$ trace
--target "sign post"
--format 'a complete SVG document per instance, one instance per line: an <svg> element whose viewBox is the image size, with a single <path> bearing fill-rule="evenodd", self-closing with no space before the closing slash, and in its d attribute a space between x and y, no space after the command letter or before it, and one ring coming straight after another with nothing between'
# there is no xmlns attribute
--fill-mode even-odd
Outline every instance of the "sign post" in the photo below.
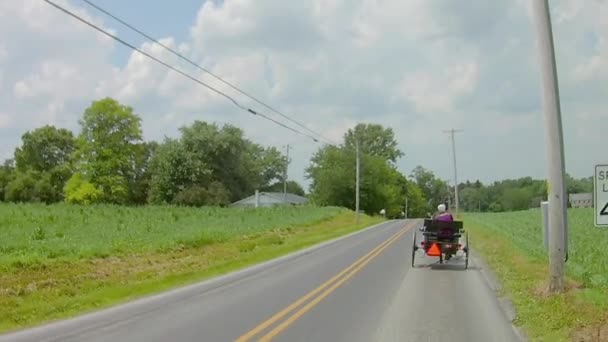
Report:
<svg viewBox="0 0 608 342"><path fill-rule="evenodd" d="M548 246L549 226L549 202L545 201L544 201L542 202L541 203L542 221L543 231L543 240L545 249L548 250Z"/></svg>
<svg viewBox="0 0 608 342"><path fill-rule="evenodd" d="M595 165L594 188L594 197L595 219L595 223L596 227L608 227L608 165Z"/></svg>

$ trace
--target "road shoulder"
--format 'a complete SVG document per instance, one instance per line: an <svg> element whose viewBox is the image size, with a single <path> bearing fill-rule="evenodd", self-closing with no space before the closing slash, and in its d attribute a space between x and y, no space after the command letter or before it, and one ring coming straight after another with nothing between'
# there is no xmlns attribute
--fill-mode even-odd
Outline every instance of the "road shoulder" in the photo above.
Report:
<svg viewBox="0 0 608 342"><path fill-rule="evenodd" d="M472 250L470 252L470 257L475 265L477 265L481 274L487 285L495 294L500 307L511 323L511 326L516 335L520 338L520 341L527 341L528 339L524 331L515 325L515 321L517 318L517 314L513 302L506 296L501 293L502 285L496 275L482 257Z"/></svg>

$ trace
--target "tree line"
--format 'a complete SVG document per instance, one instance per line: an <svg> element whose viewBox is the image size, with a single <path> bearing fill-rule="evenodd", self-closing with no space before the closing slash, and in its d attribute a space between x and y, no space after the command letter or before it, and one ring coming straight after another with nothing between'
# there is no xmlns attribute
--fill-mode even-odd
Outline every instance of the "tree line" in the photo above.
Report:
<svg viewBox="0 0 608 342"><path fill-rule="evenodd" d="M80 133L76 136L69 130L48 125L23 134L22 143L14 152L14 159L6 161L0 169L0 199L16 202L41 202L50 203L62 201L81 204L106 203L127 205L156 204L172 204L197 206L210 205L226 205L251 194L257 189L268 192L283 186L281 178L287 161L276 148L262 146L246 139L242 130L230 125L219 126L199 121L181 128L179 138L167 138L162 142L145 142L142 136L141 117L133 112L133 108L123 105L111 98L105 98L94 102L87 108L79 121ZM288 191L304 195L303 189L296 182L289 182Z"/></svg>
<svg viewBox="0 0 608 342"><path fill-rule="evenodd" d="M510 179L501 181L497 181L489 185L485 185L478 181L473 183L469 182L459 184L459 205L463 210L471 212L475 211L488 212L514 211L540 207L541 201L547 200L547 184L545 180L536 180L529 177L524 177L517 179ZM593 177L587 177L576 179L568 174L566 176L566 190L567 194L581 193L591 193L593 190Z"/></svg>
<svg viewBox="0 0 608 342"><path fill-rule="evenodd" d="M143 140L140 117L130 108L111 98L104 98L91 103L79 121L80 131L76 136L69 130L46 125L23 134L21 145L14 151L14 157L0 166L0 200L16 202L64 202L80 204L107 203L126 205L165 204L196 206L223 206L251 195L255 190L283 192L283 175L288 161L276 148L262 146L246 139L241 129L231 125L219 125L198 121L180 128L178 138L166 138L161 142ZM408 176L400 172L396 164L405 155L399 148L392 129L378 124L359 124L346 132L339 144L322 146L313 155L305 172L310 184L308 197L314 204L337 206L355 209L356 144L360 146L360 209L372 215L385 208L388 217L400 217L407 208L408 217L421 217L433 212L439 203L453 202L453 188L429 170L417 165ZM515 180L505 180L486 185L478 181L459 184L460 209L468 211L497 211L520 210L538 206L546 196L546 182L527 177ZM568 175L568 192L591 192L592 178L574 179ZM287 192L304 196L306 191L296 182L288 181Z"/></svg>

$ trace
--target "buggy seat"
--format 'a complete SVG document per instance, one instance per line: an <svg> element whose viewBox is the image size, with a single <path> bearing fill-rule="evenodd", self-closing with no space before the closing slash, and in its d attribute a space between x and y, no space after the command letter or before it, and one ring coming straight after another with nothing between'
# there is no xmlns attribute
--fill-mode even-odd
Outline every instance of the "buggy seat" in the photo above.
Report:
<svg viewBox="0 0 608 342"><path fill-rule="evenodd" d="M462 221L453 221L449 222L429 219L425 219L424 224L423 235L428 239L432 241L447 242L456 242L461 236L462 231L463 223Z"/></svg>

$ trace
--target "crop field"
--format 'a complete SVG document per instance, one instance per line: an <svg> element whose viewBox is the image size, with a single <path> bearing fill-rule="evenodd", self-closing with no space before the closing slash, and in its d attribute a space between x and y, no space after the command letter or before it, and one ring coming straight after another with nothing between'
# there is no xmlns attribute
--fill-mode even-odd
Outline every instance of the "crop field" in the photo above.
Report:
<svg viewBox="0 0 608 342"><path fill-rule="evenodd" d="M586 286L608 288L608 238L608 230L594 227L593 218L593 209L570 209L568 214L569 238L569 258L567 264L568 275L581 282ZM541 213L537 209L529 211L479 215L467 214L466 219L472 223L482 226L496 234L503 236L513 243L517 248L527 255L540 261L548 261L547 252L543 245Z"/></svg>
<svg viewBox="0 0 608 342"><path fill-rule="evenodd" d="M330 219L343 212L337 208L283 208L279 209L265 208L260 210L244 209L157 207L132 208L116 206L98 206L90 207L66 205L56 205L50 206L30 204L19 205L4 204L0 206L0 266L33 264L54 259L78 259L94 257L104 257L126 253L163 251L185 247L201 247L205 245L227 241L235 237L269 231L275 229L289 229L313 224Z"/></svg>
<svg viewBox="0 0 608 342"><path fill-rule="evenodd" d="M24 327L54 319L67 317L173 287L201 280L273 258L317 243L349 233L381 221L377 218L362 216L359 226L354 224L354 213L345 209L310 207L239 209L164 207L77 206L64 204L46 206L41 204L0 204L0 332Z"/></svg>
<svg viewBox="0 0 608 342"><path fill-rule="evenodd" d="M608 230L594 227L593 218L593 209L569 209L568 214L569 238L569 256L566 266L567 291L559 295L549 295L546 290L548 282L548 253L543 246L541 211L537 210L503 213L482 214L470 213L465 214L463 219L471 234L471 247L480 253L496 273L503 285L504 294L512 299L518 312L518 324L528 333L531 340L552 341L564 341L572 339L586 341L593 336L601 335L608 340L608 247Z"/></svg>

